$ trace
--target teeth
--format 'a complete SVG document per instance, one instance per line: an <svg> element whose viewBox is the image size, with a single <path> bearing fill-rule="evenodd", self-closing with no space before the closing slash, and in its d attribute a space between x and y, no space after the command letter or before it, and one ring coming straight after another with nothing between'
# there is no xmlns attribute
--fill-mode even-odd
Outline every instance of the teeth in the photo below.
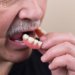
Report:
<svg viewBox="0 0 75 75"><path fill-rule="evenodd" d="M23 37L23 39L28 40L29 38L30 37L26 34L24 34Z"/></svg>
<svg viewBox="0 0 75 75"><path fill-rule="evenodd" d="M42 42L39 41L38 44L40 47L42 44Z"/></svg>
<svg viewBox="0 0 75 75"><path fill-rule="evenodd" d="M34 40L34 45L37 45L39 41L38 40Z"/></svg>
<svg viewBox="0 0 75 75"><path fill-rule="evenodd" d="M36 45L41 46L42 44L43 43L37 40L34 40L34 45Z"/></svg>
<svg viewBox="0 0 75 75"><path fill-rule="evenodd" d="M33 43L35 39L31 37L29 37L28 40L30 43Z"/></svg>
<svg viewBox="0 0 75 75"><path fill-rule="evenodd" d="M40 47L42 44L42 42L35 39L26 34L23 35L23 40L28 40L29 43L33 43L33 45L38 45Z"/></svg>

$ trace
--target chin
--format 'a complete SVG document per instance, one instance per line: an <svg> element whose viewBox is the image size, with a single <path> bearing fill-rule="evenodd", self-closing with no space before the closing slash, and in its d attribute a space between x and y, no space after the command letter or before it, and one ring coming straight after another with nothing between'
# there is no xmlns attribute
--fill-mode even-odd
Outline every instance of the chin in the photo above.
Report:
<svg viewBox="0 0 75 75"><path fill-rule="evenodd" d="M30 55L26 57L23 56L17 57L10 59L6 60L13 63L17 63L27 60L30 56Z"/></svg>
<svg viewBox="0 0 75 75"><path fill-rule="evenodd" d="M25 50L21 50L23 51L17 50L11 50L9 51L8 49L7 54L6 52L4 56L3 54L3 59L6 61L16 63L21 62L29 58L32 52L32 49L29 49Z"/></svg>
<svg viewBox="0 0 75 75"><path fill-rule="evenodd" d="M21 62L27 59L31 56L32 51L29 50L29 51L21 53L14 55L13 56L12 61L10 58L11 62L12 62L16 63Z"/></svg>

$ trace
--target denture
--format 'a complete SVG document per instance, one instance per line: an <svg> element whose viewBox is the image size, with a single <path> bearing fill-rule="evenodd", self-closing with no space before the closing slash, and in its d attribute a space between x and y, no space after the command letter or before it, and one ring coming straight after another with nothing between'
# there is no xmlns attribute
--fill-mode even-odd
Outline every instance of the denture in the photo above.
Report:
<svg viewBox="0 0 75 75"><path fill-rule="evenodd" d="M34 38L29 36L30 35L24 34L22 38L23 38L23 44L24 42L26 46L27 45L29 48L36 49L40 49L42 45L42 42L37 40L37 39ZM42 28L39 28L35 30L36 33L38 37L42 37L40 36L44 35L45 32L40 29Z"/></svg>

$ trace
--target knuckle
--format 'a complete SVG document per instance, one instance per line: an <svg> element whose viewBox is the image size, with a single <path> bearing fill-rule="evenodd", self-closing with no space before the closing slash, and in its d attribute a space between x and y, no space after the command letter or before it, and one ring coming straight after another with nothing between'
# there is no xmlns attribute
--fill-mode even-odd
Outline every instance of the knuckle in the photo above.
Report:
<svg viewBox="0 0 75 75"><path fill-rule="evenodd" d="M59 61L59 57L55 57L53 61L53 62L57 63Z"/></svg>
<svg viewBox="0 0 75 75"><path fill-rule="evenodd" d="M66 49L67 52L70 52L71 50L71 44L68 42L64 42L63 45Z"/></svg>
<svg viewBox="0 0 75 75"><path fill-rule="evenodd" d="M70 47L72 45L68 42L64 42L63 45L67 47Z"/></svg>

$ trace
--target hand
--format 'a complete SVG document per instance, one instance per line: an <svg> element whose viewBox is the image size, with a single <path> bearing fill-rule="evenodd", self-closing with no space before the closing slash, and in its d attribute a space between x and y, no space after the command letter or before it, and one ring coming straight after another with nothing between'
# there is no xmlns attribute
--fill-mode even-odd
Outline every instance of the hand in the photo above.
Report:
<svg viewBox="0 0 75 75"><path fill-rule="evenodd" d="M43 62L48 62L49 64L49 68L52 72L52 75L75 75L75 36L70 33L64 33L66 34L62 33L50 33L48 34L47 34L41 37L40 39L41 39L43 43L41 53L43 53L43 57L42 55L41 60ZM43 51L44 50L46 51Z"/></svg>

